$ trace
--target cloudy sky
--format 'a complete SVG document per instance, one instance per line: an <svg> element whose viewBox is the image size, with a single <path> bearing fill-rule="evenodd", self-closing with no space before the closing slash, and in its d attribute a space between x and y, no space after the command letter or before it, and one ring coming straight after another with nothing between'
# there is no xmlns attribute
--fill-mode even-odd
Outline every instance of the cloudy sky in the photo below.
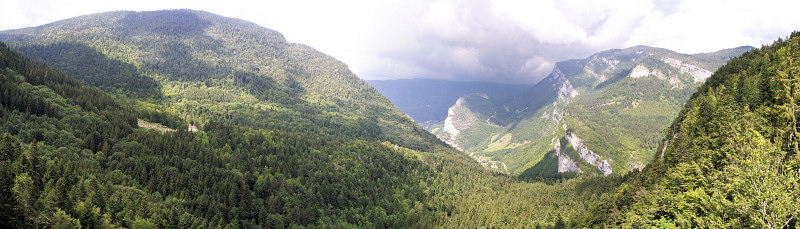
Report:
<svg viewBox="0 0 800 229"><path fill-rule="evenodd" d="M290 42L304 43L344 61L362 79L430 78L467 81L485 81L532 84L547 75L555 62L568 59L585 58L595 52L638 45L662 47L685 53L699 53L746 45L759 47L800 28L800 17L795 11L800 8L800 1L792 0L727 1L723 0L538 0L520 1L498 0L359 0L355 1L303 0L280 1L196 0L168 1L164 0L110 1L102 0L4 0L0 9L0 30L35 26L80 15L115 10L152 10L190 8L247 20L282 32Z"/></svg>

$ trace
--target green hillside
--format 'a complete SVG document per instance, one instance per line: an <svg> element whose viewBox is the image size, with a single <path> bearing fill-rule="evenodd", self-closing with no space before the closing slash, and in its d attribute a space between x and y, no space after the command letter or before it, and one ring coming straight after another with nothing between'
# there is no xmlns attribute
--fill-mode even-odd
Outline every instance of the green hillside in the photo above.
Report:
<svg viewBox="0 0 800 229"><path fill-rule="evenodd" d="M188 132L184 126L176 131L166 132L137 128L136 114L131 108L94 89L83 87L80 83L55 69L26 59L2 45L0 51L2 74L2 118L0 148L2 152L0 188L4 193L1 202L0 220L5 224L23 227L46 225L57 227L80 226L94 228L119 227L270 227L288 225L357 225L371 227L431 224L430 220L418 221L434 213L428 213L428 198L416 181L434 176L433 171L414 156L398 152L397 146L373 141L352 140L331 136L248 128L211 121L203 125L203 132Z"/></svg>
<svg viewBox="0 0 800 229"><path fill-rule="evenodd" d="M557 63L552 73L528 91L516 96L504 98L485 98L475 95L463 97L451 110L447 120L433 133L450 144L477 157L488 157L497 164L501 164L508 168L506 172L526 178L536 178L544 174L538 168L556 168L560 173L569 172L592 174L624 174L631 170L640 169L652 158L660 141L664 136L663 131L673 119L682 105L711 72L733 55L741 53L752 48L743 47L710 53L692 55L680 54L669 50L642 46L638 46L625 49L604 51L593 55L586 59L565 61ZM555 165L545 166L542 161L559 162ZM559 144L563 140L571 144Z"/></svg>
<svg viewBox="0 0 800 229"><path fill-rule="evenodd" d="M410 228L548 227L572 220L622 180L616 177L586 177L547 184L523 182L502 174L484 170L471 159L444 144L412 122L378 92L352 74L342 63L303 45L286 43L279 33L243 21L190 10L104 13L63 20L39 27L0 32L0 38L19 53L0 43L0 225L13 227L94 228ZM187 130L192 124L200 128L197 132Z"/></svg>
<svg viewBox="0 0 800 229"><path fill-rule="evenodd" d="M0 32L0 146L0 226L8 228L584 228L620 227L625 228L798 228L800 169L796 99L800 99L800 33L757 50L744 47L703 54L685 55L662 49L641 46L598 53L586 59L558 62L551 75L520 95L506 98L475 94L462 97L448 111L448 118L430 128L444 141L467 152L472 159L423 130L370 85L359 79L341 62L304 45L288 43L280 33L240 20L187 9L149 12L109 12L78 17L31 28Z"/></svg>
<svg viewBox="0 0 800 229"><path fill-rule="evenodd" d="M600 227L604 225L640 228L650 227L675 228L798 228L799 205L800 197L800 150L798 146L797 100L800 87L800 34L796 32L787 40L780 39L773 44L751 51L731 60L723 66L692 96L666 131L666 137L653 161L641 172L635 173L613 193L609 194L580 220L575 222L579 226Z"/></svg>
<svg viewBox="0 0 800 229"><path fill-rule="evenodd" d="M60 21L37 27L0 32L0 39L22 54L62 70L86 84L116 95L134 98L175 111L191 123L202 124L211 121L254 127L354 137L391 142L414 149L430 147L435 138L416 125L373 88L350 72L342 62L302 44L288 43L280 33L237 19L223 17L200 11L175 10L170 11L136 12L123 11L93 14Z"/></svg>

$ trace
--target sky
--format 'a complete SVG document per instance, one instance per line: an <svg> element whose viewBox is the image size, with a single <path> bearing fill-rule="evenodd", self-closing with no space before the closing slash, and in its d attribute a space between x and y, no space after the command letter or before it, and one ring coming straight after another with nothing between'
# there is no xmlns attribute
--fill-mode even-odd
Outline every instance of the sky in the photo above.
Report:
<svg viewBox="0 0 800 229"><path fill-rule="evenodd" d="M234 0L147 0L125 1L89 0L4 0L0 9L0 30L30 27L87 14L119 10L141 11L188 8L246 20L282 32L289 42L307 44L346 63L355 74L366 80L416 78L467 81L483 81L522 84L533 84L548 75L556 62L571 59L583 59L599 51L641 45L665 48L688 54L707 52L747 45L759 47L800 29L800 17L795 11L800 8L800 1L792 0L727 1L721 0L536 0L521 1L501 0L347 0L341 1L319 0L246 1Z"/></svg>

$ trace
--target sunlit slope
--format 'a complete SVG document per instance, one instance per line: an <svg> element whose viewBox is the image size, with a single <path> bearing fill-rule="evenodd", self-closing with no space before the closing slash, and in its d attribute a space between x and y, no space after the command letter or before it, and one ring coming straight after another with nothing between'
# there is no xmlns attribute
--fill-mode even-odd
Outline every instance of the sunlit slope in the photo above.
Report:
<svg viewBox="0 0 800 229"><path fill-rule="evenodd" d="M435 134L450 144L468 153L490 157L497 162L507 164L510 173L519 174L539 163L549 151L549 156L558 158L558 171L597 174L625 173L632 169L641 169L654 154L660 141L664 136L663 131L673 119L682 105L713 71L733 55L752 49L744 47L703 54L687 55L664 49L640 46L626 49L605 51L581 60L571 60L557 63L552 73L528 91L517 96L502 98L473 95L462 97L451 109L448 117ZM567 144L560 144L562 138Z"/></svg>
<svg viewBox="0 0 800 229"><path fill-rule="evenodd" d="M287 42L281 33L245 21L193 10L172 10L168 11L139 12L121 11L95 14L68 19L36 27L0 32L0 39L20 53L63 70L86 84L114 94L143 99L148 102L166 105L194 123L203 123L211 120L246 126L344 136L388 141L412 148L422 149L436 142L435 138L416 125L376 90L353 74L345 64L308 46Z"/></svg>

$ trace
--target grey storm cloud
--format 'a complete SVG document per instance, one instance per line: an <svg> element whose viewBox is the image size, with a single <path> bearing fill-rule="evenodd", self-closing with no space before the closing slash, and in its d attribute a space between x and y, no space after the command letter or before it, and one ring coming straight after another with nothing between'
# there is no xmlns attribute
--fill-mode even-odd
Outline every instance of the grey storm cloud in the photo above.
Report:
<svg viewBox="0 0 800 229"><path fill-rule="evenodd" d="M290 42L304 43L344 61L360 78L369 79L427 78L466 81L484 81L532 84L546 76L557 61L585 58L593 53L609 49L645 45L670 49L684 53L708 52L744 45L758 46L769 43L800 28L800 19L794 11L800 7L800 1L763 0L756 3L745 0L539 0L528 1L508 0L359 0L330 1L322 0L287 1L207 0L178 0L165 2L158 0L120 1L85 0L8 0L0 10L0 30L39 25L79 15L115 10L146 10L190 8L248 20L283 33Z"/></svg>
<svg viewBox="0 0 800 229"><path fill-rule="evenodd" d="M373 65L379 68L369 70L361 77L374 78L429 78L468 81L487 81L513 83L535 83L550 72L555 62L575 58L583 58L595 52L624 35L605 37L601 30L608 29L609 23L616 23L612 15L602 13L593 15L579 12L571 19L563 12L572 5L544 4L510 4L498 1L472 0L470 1L433 1L412 20L404 21L412 26L399 28L410 34L404 37L411 41L401 42L406 45L396 45L394 49L385 49L375 53L378 58L391 62L388 66L408 66L405 71L384 71L392 67L383 68L379 65ZM615 26L632 26L636 23L623 23Z"/></svg>
<svg viewBox="0 0 800 229"><path fill-rule="evenodd" d="M794 30L800 20L789 18L774 18L768 14L753 12L752 7L757 7L747 2L725 1L698 3L677 0L661 1L529 1L525 2L493 0L443 1L418 2L426 6L414 8L419 11L407 18L402 18L397 33L409 33L399 37L409 40L374 53L375 59L384 61L359 72L362 77L372 79L405 78L430 78L469 81L487 81L513 83L535 83L549 73L556 62L571 59L585 58L596 52L614 48L624 48L636 45L647 45L666 48L686 53L707 52L744 45L758 46L769 42ZM773 20L791 21L782 26L770 22L759 25L768 27L765 32L757 23Z"/></svg>

